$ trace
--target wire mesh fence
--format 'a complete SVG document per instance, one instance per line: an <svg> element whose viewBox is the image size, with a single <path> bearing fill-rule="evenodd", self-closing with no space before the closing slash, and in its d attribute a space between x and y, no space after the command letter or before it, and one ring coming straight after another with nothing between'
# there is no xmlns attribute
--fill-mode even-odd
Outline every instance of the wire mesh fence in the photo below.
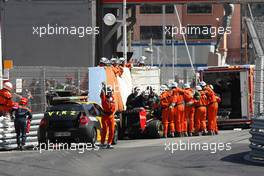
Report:
<svg viewBox="0 0 264 176"><path fill-rule="evenodd" d="M82 67L47 67L25 66L17 66L10 70L9 71L9 78L11 82L12 82L14 86L14 90L17 96L14 96L15 101L18 101L20 95L21 96L29 98L29 105L34 113L40 113L44 112L47 106L47 96L51 90L68 90L72 91L75 95L83 94L87 93L88 85L88 68Z"/></svg>
<svg viewBox="0 0 264 176"><path fill-rule="evenodd" d="M9 71L9 79L13 84L15 93L19 95L14 97L15 101L18 101L20 96L27 97L31 100L29 104L34 114L35 113L42 113L45 111L48 104L47 100L47 96L49 92L55 89L64 90L69 90L73 92L77 95L80 94L84 94L88 93L88 67L47 67L25 66L17 66ZM254 107L255 105L254 114L256 115L263 114L264 104L264 82L263 78L264 76L263 69L259 67L261 67L261 63L258 63L255 69L254 82ZM22 80L22 89L20 90L18 89L17 84L18 80ZM262 62L260 58L258 62Z"/></svg>

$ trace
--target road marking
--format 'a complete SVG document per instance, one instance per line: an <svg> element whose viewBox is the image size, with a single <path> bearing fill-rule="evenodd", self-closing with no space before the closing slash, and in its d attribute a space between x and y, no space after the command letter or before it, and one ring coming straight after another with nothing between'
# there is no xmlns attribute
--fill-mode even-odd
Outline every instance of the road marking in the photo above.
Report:
<svg viewBox="0 0 264 176"><path fill-rule="evenodd" d="M8 154L21 153L35 153L39 151L33 150L26 150L22 151L12 150L10 151L0 151L0 155L3 154Z"/></svg>
<svg viewBox="0 0 264 176"><path fill-rule="evenodd" d="M237 131L242 131L242 128L235 128L232 130Z"/></svg>

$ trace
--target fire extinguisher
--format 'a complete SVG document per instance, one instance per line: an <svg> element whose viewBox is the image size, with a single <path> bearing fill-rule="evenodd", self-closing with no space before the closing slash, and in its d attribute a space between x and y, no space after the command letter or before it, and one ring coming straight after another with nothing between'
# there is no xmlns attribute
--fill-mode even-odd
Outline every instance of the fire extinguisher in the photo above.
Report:
<svg viewBox="0 0 264 176"><path fill-rule="evenodd" d="M31 124L31 120L29 119L27 119L26 129L26 133L29 133Z"/></svg>

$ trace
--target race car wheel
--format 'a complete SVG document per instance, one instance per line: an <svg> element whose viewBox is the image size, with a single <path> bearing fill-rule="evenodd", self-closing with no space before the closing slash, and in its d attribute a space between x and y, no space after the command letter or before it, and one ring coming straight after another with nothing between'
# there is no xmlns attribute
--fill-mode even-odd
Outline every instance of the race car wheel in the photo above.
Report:
<svg viewBox="0 0 264 176"><path fill-rule="evenodd" d="M125 134L124 135L125 131L124 133L125 130L121 128L121 126L122 125L118 124L118 140L122 140L124 138Z"/></svg>
<svg viewBox="0 0 264 176"><path fill-rule="evenodd" d="M48 147L48 140L46 136L46 132L44 131L42 131L38 130L38 146L43 149L47 149Z"/></svg>
<svg viewBox="0 0 264 176"><path fill-rule="evenodd" d="M91 142L93 146L97 141L97 132L96 128L93 128L92 133L93 133L92 136L91 140L92 138Z"/></svg>
<svg viewBox="0 0 264 176"><path fill-rule="evenodd" d="M90 142L92 145L93 147L97 141L97 131L95 127L89 127L88 131L87 142Z"/></svg>
<svg viewBox="0 0 264 176"><path fill-rule="evenodd" d="M142 134L141 134L139 129L137 128L130 128L128 131L128 137L131 139L138 139L142 138Z"/></svg>
<svg viewBox="0 0 264 176"><path fill-rule="evenodd" d="M115 126L114 138L112 144L115 145L118 143L118 128L119 127Z"/></svg>
<svg viewBox="0 0 264 176"><path fill-rule="evenodd" d="M46 139L40 139L42 140L38 140L38 146L39 148L47 150L48 148L48 140Z"/></svg>
<svg viewBox="0 0 264 176"><path fill-rule="evenodd" d="M148 131L148 135L152 138L161 138L163 135L163 126L161 121L159 120L152 120L147 126Z"/></svg>

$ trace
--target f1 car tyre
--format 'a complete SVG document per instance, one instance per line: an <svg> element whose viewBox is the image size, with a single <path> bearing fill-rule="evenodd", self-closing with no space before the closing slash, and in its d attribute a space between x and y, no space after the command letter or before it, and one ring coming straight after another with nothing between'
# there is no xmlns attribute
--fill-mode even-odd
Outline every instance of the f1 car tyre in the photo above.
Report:
<svg viewBox="0 0 264 176"><path fill-rule="evenodd" d="M128 131L128 138L131 139L138 139L142 137L141 133L140 133L139 129L135 128L137 129L133 128L130 128Z"/></svg>
<svg viewBox="0 0 264 176"><path fill-rule="evenodd" d="M118 139L121 140L124 138L125 134L125 130L122 128L121 127L120 123L118 126Z"/></svg>
<svg viewBox="0 0 264 176"><path fill-rule="evenodd" d="M38 147L42 149L45 149L45 151L48 147L48 143L46 139L42 138L43 139L38 140Z"/></svg>
<svg viewBox="0 0 264 176"><path fill-rule="evenodd" d="M118 130L118 126L115 126L114 138L112 144L115 145L118 143L118 132L119 134Z"/></svg>
<svg viewBox="0 0 264 176"><path fill-rule="evenodd" d="M46 137L46 132L40 130L39 129L37 133L38 135L38 146L43 149L47 149L48 141Z"/></svg>
<svg viewBox="0 0 264 176"><path fill-rule="evenodd" d="M152 120L152 122L151 120L147 126L148 131L148 135L152 138L161 138L163 135L163 126L161 121L159 120Z"/></svg>

